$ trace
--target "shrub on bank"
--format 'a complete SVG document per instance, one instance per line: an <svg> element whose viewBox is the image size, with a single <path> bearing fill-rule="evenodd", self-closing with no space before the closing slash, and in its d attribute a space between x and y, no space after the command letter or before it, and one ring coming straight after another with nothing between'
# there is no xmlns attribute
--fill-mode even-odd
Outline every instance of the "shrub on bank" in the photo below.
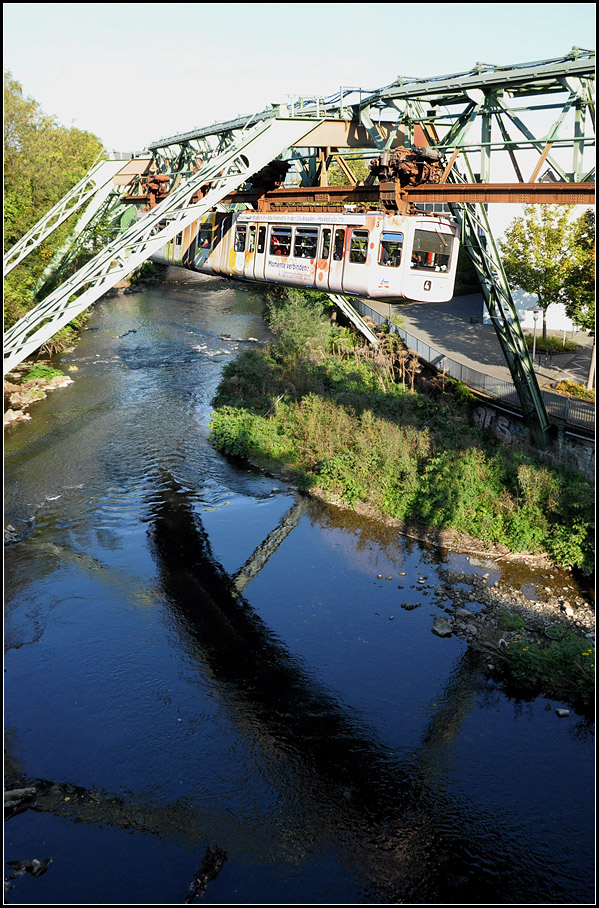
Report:
<svg viewBox="0 0 599 908"><path fill-rule="evenodd" d="M42 364L35 364L27 373L22 380L25 382L36 379L46 380L46 381L56 377L64 375L64 374L61 370Z"/></svg>
<svg viewBox="0 0 599 908"><path fill-rule="evenodd" d="M549 691L563 690L578 696L584 705L592 704L594 697L594 681L595 647L589 640L571 632L566 632L560 640L551 641L548 645L543 645L542 641L528 638L516 639L506 644L507 656L507 666L512 679L520 685L533 688L540 687Z"/></svg>
<svg viewBox="0 0 599 908"><path fill-rule="evenodd" d="M214 445L228 455L243 457L270 471L285 470L302 488L318 487L330 498L354 507L361 502L381 514L428 527L455 530L481 540L485 545L505 545L512 551L547 552L557 564L592 572L594 564L594 497L591 485L580 475L536 462L532 456L505 448L470 425L469 401L460 387L448 381L443 392L435 385L435 396L412 387L414 376L408 374L408 355L396 338L386 338L376 353L368 348L335 347L335 333L317 300L302 301L300 291L293 291L288 305L281 298L268 314L278 334L270 349L248 351L226 367L215 400L211 428Z"/></svg>
<svg viewBox="0 0 599 908"><path fill-rule="evenodd" d="M588 389L582 385L568 380L561 380L555 386L555 390L568 395L574 397L593 402L595 401L595 389Z"/></svg>

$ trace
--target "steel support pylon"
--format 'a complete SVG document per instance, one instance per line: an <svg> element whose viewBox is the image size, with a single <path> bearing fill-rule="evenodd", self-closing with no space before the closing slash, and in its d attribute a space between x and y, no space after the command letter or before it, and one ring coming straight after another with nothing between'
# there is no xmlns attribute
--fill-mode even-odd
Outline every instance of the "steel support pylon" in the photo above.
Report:
<svg viewBox="0 0 599 908"><path fill-rule="evenodd" d="M211 209L221 200L314 127L314 119L305 120L282 118L262 122L238 136L235 141L226 151L204 164L199 171L179 185L170 195L118 237L8 330L4 340L4 375L29 356L79 314L138 267L167 242ZM202 198L191 204L192 197L201 190Z"/></svg>
<svg viewBox="0 0 599 908"><path fill-rule="evenodd" d="M526 423L537 445L543 449L551 444L551 424L546 409L506 276L489 225L484 205L450 203L450 209L460 224L462 244L470 256L479 278L486 306L513 380ZM450 178L454 181L460 181L454 171Z"/></svg>
<svg viewBox="0 0 599 908"><path fill-rule="evenodd" d="M368 326L362 317L356 310L352 304L351 299L340 294L333 294L329 293L328 295L334 304L344 314L375 348L379 347L379 342L376 336Z"/></svg>
<svg viewBox="0 0 599 908"><path fill-rule="evenodd" d="M42 243L46 238L75 212L92 199L96 194L105 189L109 190L112 178L123 168L123 161L102 161L92 167L82 180L68 193L15 244L4 256L4 277L11 272L25 257Z"/></svg>

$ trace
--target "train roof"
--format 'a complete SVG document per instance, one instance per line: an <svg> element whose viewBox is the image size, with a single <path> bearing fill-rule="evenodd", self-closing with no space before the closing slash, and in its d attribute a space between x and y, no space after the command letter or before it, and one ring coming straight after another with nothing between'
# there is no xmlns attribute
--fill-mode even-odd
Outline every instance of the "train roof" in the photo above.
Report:
<svg viewBox="0 0 599 908"><path fill-rule="evenodd" d="M266 213L247 210L238 214L237 221L248 222L275 223L282 226L286 224L325 225L330 224L363 225L366 219L376 219L378 223L386 221L390 224L405 221L413 222L418 221L427 222L436 226L444 226L455 230L456 222L449 217L438 216L427 213L412 215L395 215L391 213L382 211L356 212L352 211L340 212L270 212Z"/></svg>

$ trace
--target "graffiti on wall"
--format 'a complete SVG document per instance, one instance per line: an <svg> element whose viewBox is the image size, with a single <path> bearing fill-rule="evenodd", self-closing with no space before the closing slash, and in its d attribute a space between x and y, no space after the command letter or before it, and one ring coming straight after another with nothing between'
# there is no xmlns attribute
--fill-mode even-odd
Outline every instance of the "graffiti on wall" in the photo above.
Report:
<svg viewBox="0 0 599 908"><path fill-rule="evenodd" d="M548 464L560 464L568 469L582 472L591 483L595 483L595 450L594 439L572 438L563 429L558 431L553 444L544 451L533 447L535 454ZM524 424L518 420L489 406L479 405L472 412L473 423L476 427L491 432L502 444L513 445L531 444L529 433Z"/></svg>
<svg viewBox="0 0 599 908"><path fill-rule="evenodd" d="M505 444L513 444L516 442L524 442L528 441L528 429L520 422L512 419L507 415L487 406L477 406L473 412L473 420L474 424L477 428L484 429L491 432L497 439Z"/></svg>

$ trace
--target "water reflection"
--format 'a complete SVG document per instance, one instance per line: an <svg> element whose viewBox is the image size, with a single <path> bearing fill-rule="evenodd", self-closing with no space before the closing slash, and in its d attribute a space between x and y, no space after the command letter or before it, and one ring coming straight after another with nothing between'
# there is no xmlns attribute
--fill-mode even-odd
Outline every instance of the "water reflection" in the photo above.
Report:
<svg viewBox="0 0 599 908"><path fill-rule="evenodd" d="M26 771L57 777L40 785L36 806L53 831L30 812L11 820L11 829L29 823L26 842L49 841L58 859L59 822L72 828L73 861L99 865L84 885L84 900L111 892L111 851L100 852L106 827L133 843L122 829L146 835L144 847L166 863L171 842L203 847L215 840L233 856L222 875L221 901L298 902L304 898L394 902L564 901L588 893L588 856L577 843L562 847L561 820L578 835L590 824L574 816L584 796L575 779L561 786L562 768L583 757L563 744L567 726L513 721L512 706L497 688L487 689L477 659L456 640L434 643L425 607L389 624L374 611L403 600L375 572L408 572L398 582L415 587L418 568L430 575L431 588L445 572L443 556L377 523L305 500L288 509L288 493L263 504L274 483L224 461L207 443L206 417L219 374L224 331L233 337L266 336L249 293L233 296L224 282L207 289L178 288L134 295L98 307L93 317L99 330L87 333L69 360L80 365L75 385L41 404L33 420L11 436L7 449L7 503L18 519L36 519L5 560L10 657L7 744L11 775L27 784ZM77 902L77 886L57 860L42 885L57 880L51 903ZM144 872L124 892L157 898ZM170 867L160 871L183 899L188 880ZM536 835L538 819L560 817L560 829ZM541 755L545 755L551 782L536 793ZM554 814L555 790L574 803ZM512 786L514 754L524 779ZM128 860L137 868L135 845L124 845ZM373 644L362 664L362 638ZM279 888L273 896L271 868L276 868ZM240 298L248 319L240 325ZM235 872L246 886L230 885Z"/></svg>
<svg viewBox="0 0 599 908"><path fill-rule="evenodd" d="M187 647L225 693L228 708L236 713L240 731L261 740L263 756L273 773L282 775L309 803L324 833L348 854L352 866L370 879L373 890L383 901L493 900L511 892L518 863L512 864L497 827L489 832L481 815L479 829L465 828L460 820L460 806L443 795L446 755L476 692L483 686L477 655L464 654L433 715L420 749L409 758L401 758L381 743L372 729L352 716L329 691L322 689L307 670L263 623L212 555L210 544L189 495L166 474L158 480L160 503L154 495L149 532L172 616ZM530 867L526 886L542 887L542 879L532 881ZM288 778L290 766L296 779Z"/></svg>

